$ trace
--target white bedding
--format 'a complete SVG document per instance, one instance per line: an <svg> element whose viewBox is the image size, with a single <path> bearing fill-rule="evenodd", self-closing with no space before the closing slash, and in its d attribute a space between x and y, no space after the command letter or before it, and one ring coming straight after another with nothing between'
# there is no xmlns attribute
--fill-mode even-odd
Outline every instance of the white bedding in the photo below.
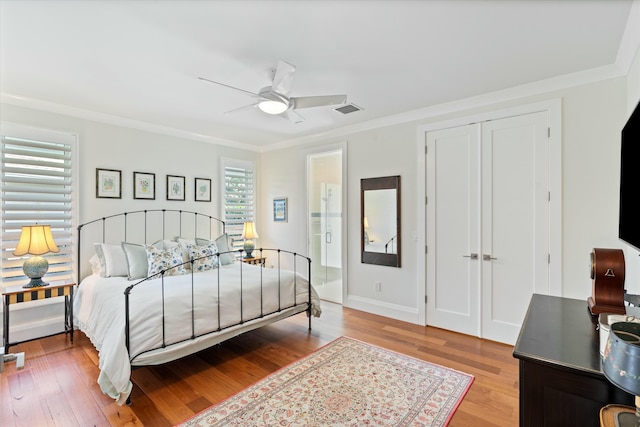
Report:
<svg viewBox="0 0 640 427"><path fill-rule="evenodd" d="M103 392L115 399L121 406L130 394L132 385L130 380L131 366L161 364L193 353L257 327L305 310L306 305L290 308L294 301L294 272L277 270L236 263L211 270L194 274L193 287L194 291L193 304L195 314L192 322L191 274L176 276L165 276L164 281L164 298L165 338L166 348L142 353L146 350L162 346L162 285L160 279L149 280L138 285L130 292L130 353L126 350L125 337L125 289L136 282L123 277L104 278L94 274L82 280L74 299L74 325L88 336L98 351L100 373L98 382ZM296 302L301 305L308 301L308 282L298 275L295 281ZM220 326L228 329L191 340L193 323L195 336L218 330L218 273L220 273ZM312 286L312 314L317 317L321 314L318 296ZM240 286L239 285L242 266L242 310L244 323L239 325L241 309ZM262 313L276 313L261 318L260 276L263 282L262 301ZM278 312L278 295L280 295L282 311Z"/></svg>

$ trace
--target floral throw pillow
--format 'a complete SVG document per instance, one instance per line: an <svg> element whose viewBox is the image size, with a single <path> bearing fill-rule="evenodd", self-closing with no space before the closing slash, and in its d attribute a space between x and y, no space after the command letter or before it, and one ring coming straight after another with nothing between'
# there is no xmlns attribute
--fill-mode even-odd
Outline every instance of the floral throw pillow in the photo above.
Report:
<svg viewBox="0 0 640 427"><path fill-rule="evenodd" d="M216 255L218 252L217 245L213 242L206 245L201 246L190 244L186 246L188 253L190 259L194 259L193 266L193 272L199 272L214 269L218 267L218 256Z"/></svg>
<svg viewBox="0 0 640 427"><path fill-rule="evenodd" d="M146 245L145 248L147 256L148 266L148 276L157 274L166 269L164 275L179 275L187 273L183 264L182 253L182 249L178 244L176 247L170 248L160 249L152 245ZM177 267L170 268L175 265Z"/></svg>

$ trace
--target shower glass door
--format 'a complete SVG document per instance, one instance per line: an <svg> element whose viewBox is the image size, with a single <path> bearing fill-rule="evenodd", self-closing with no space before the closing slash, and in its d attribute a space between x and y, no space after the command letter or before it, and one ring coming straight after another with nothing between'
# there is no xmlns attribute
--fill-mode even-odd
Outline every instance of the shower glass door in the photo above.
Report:
<svg viewBox="0 0 640 427"><path fill-rule="evenodd" d="M312 283L322 299L342 304L342 150L326 152L311 154L307 157L309 219L309 252L312 259L311 267Z"/></svg>

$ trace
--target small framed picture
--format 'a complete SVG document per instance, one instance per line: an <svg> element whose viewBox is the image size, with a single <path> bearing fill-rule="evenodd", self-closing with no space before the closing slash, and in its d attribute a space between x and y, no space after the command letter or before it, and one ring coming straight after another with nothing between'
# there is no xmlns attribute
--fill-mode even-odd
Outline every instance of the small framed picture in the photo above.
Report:
<svg viewBox="0 0 640 427"><path fill-rule="evenodd" d="M166 199L170 200L185 201L185 176L179 176L167 175L166 180Z"/></svg>
<svg viewBox="0 0 640 427"><path fill-rule="evenodd" d="M114 198L121 199L121 170L102 169L96 168L96 198Z"/></svg>
<svg viewBox="0 0 640 427"><path fill-rule="evenodd" d="M276 222L287 222L287 200L286 196L281 198L274 198L273 203L273 220Z"/></svg>
<svg viewBox="0 0 640 427"><path fill-rule="evenodd" d="M195 201L210 202L211 200L211 179L203 178L195 178L195 194L194 199Z"/></svg>
<svg viewBox="0 0 640 427"><path fill-rule="evenodd" d="M144 199L155 200L155 173L137 172L133 172L134 189L133 189L134 199Z"/></svg>

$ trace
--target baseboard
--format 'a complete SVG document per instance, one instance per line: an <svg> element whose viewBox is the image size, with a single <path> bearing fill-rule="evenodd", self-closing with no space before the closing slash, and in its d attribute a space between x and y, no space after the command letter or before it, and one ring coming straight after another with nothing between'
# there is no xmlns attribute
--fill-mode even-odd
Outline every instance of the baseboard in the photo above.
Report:
<svg viewBox="0 0 640 427"><path fill-rule="evenodd" d="M392 304L377 300L351 295L348 294L343 306L378 315L420 325L418 309L414 307L408 307L395 304Z"/></svg>

